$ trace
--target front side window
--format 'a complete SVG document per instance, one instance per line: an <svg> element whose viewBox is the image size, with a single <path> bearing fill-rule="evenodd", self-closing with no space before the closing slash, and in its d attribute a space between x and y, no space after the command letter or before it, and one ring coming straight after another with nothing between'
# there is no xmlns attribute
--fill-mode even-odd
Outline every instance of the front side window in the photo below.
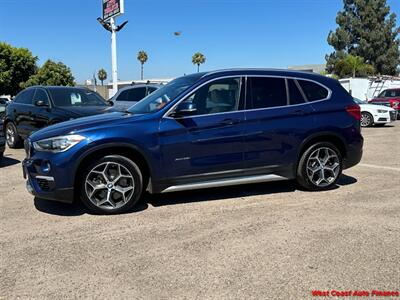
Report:
<svg viewBox="0 0 400 300"><path fill-rule="evenodd" d="M36 92L34 98L33 103L36 103L36 101L42 101L46 104L49 105L49 102L47 94L43 89L36 89Z"/></svg>
<svg viewBox="0 0 400 300"><path fill-rule="evenodd" d="M400 90L387 90L384 96L385 97L400 97Z"/></svg>
<svg viewBox="0 0 400 300"><path fill-rule="evenodd" d="M34 95L34 89L31 88L23 91L19 94L16 97L14 101L15 103L26 104L32 104L32 100Z"/></svg>
<svg viewBox="0 0 400 300"><path fill-rule="evenodd" d="M308 101L315 101L322 100L326 98L327 98L329 93L327 89L316 83L310 81L304 80L297 80L306 97Z"/></svg>
<svg viewBox="0 0 400 300"><path fill-rule="evenodd" d="M136 88L132 88L122 91L116 100L118 101L122 101L137 102L144 98L146 95L146 87L140 87Z"/></svg>
<svg viewBox="0 0 400 300"><path fill-rule="evenodd" d="M287 100L285 79L281 78L265 77L249 77L248 81L249 85L250 96L253 109L268 108L282 106L287 106Z"/></svg>
<svg viewBox="0 0 400 300"><path fill-rule="evenodd" d="M196 112L190 115L203 115L227 112L237 111L239 106L241 82L241 78L226 78L213 81L203 86L197 90L188 98L183 102L189 102L194 104L196 108Z"/></svg>
<svg viewBox="0 0 400 300"><path fill-rule="evenodd" d="M107 106L106 102L101 96L94 92L88 90L72 88L55 88L50 90L51 97L55 106L65 107L84 106Z"/></svg>

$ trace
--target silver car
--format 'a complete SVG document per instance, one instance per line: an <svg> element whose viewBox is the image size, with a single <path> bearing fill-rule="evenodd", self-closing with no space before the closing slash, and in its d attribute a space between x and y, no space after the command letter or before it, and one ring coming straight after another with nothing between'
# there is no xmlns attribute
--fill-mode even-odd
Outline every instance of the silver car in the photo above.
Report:
<svg viewBox="0 0 400 300"><path fill-rule="evenodd" d="M124 111L145 97L161 87L163 86L159 84L137 84L125 87L119 90L109 101L113 103L114 108L118 110Z"/></svg>

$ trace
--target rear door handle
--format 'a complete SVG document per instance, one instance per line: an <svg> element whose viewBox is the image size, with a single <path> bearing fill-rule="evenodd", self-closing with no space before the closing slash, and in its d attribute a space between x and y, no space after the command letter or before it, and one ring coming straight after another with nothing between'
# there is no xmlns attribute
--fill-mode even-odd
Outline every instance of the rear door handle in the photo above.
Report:
<svg viewBox="0 0 400 300"><path fill-rule="evenodd" d="M239 120L237 119L226 119L222 121L219 123L222 125L233 125L239 123Z"/></svg>

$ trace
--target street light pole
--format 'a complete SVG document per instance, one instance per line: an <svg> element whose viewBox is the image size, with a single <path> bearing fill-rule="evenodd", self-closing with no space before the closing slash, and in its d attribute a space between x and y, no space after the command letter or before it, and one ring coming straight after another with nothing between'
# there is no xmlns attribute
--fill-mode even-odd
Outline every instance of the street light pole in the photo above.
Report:
<svg viewBox="0 0 400 300"><path fill-rule="evenodd" d="M114 96L117 93L118 89L118 82L117 59L117 55L116 36L116 32L117 28L115 24L115 20L113 16L111 19L110 17L111 37L111 45L112 65L112 77L113 87L112 92Z"/></svg>

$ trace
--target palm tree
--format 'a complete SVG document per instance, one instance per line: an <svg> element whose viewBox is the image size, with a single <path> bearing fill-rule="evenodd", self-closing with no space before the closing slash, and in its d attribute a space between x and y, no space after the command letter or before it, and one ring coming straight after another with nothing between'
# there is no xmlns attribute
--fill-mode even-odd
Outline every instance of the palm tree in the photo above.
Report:
<svg viewBox="0 0 400 300"><path fill-rule="evenodd" d="M205 63L206 59L206 58L202 53L198 52L196 52L192 57L192 63L196 65L197 65L197 72L199 72L199 68L200 64L201 64Z"/></svg>
<svg viewBox="0 0 400 300"><path fill-rule="evenodd" d="M142 50L138 52L137 59L140 61L141 65L141 78L143 81L143 69L144 63L148 60L148 56L146 52L143 50Z"/></svg>
<svg viewBox="0 0 400 300"><path fill-rule="evenodd" d="M107 73L103 68L99 70L97 75L99 79L101 81L102 87L103 85L103 81L107 79Z"/></svg>
<svg viewBox="0 0 400 300"><path fill-rule="evenodd" d="M352 76L353 78L356 76L356 72L365 66L363 57L358 56L348 55L345 59L346 62L351 69L352 71Z"/></svg>

